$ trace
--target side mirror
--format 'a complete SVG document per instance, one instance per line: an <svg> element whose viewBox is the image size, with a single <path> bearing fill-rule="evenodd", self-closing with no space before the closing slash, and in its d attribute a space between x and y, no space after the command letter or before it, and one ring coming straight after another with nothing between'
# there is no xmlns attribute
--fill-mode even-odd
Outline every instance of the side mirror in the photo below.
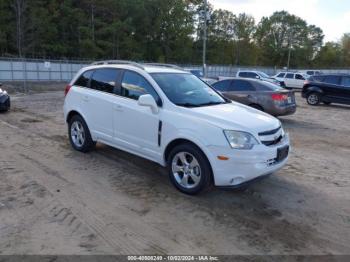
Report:
<svg viewBox="0 0 350 262"><path fill-rule="evenodd" d="M259 79L260 79L260 76L257 76L254 78Z"/></svg>
<svg viewBox="0 0 350 262"><path fill-rule="evenodd" d="M159 109L157 104L154 98L149 94L144 94L146 95L141 95L138 100L138 105L143 106L150 107L153 113L155 114L159 112Z"/></svg>

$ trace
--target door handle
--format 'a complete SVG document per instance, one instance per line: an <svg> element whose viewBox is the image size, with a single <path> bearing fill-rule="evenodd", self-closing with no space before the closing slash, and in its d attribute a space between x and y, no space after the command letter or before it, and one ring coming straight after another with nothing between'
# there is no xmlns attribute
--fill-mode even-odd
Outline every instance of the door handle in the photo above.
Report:
<svg viewBox="0 0 350 262"><path fill-rule="evenodd" d="M113 108L116 112L117 111L122 112L123 111L123 107L120 105L114 105Z"/></svg>

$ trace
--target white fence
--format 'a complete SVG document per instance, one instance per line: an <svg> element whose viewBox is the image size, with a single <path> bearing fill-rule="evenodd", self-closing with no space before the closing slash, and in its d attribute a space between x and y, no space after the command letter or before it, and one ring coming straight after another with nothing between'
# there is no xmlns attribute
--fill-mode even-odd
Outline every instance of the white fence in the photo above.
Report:
<svg viewBox="0 0 350 262"><path fill-rule="evenodd" d="M76 61L46 60L34 60L12 59L0 59L0 81L69 81L79 69L87 65L89 63Z"/></svg>
<svg viewBox="0 0 350 262"><path fill-rule="evenodd" d="M64 82L70 81L78 70L92 62L87 61L75 61L53 60L22 59L16 58L0 58L0 81L66 81ZM273 75L282 70L280 69L269 67L242 67L222 65L207 65L207 73L209 77L225 76L227 77L236 75L237 71L242 70L253 70L265 72L269 75ZM325 70L319 70L325 73L345 73L350 74L350 69L329 69ZM202 69L202 67L198 65L179 65L185 68L192 69ZM296 71L295 69L290 71Z"/></svg>

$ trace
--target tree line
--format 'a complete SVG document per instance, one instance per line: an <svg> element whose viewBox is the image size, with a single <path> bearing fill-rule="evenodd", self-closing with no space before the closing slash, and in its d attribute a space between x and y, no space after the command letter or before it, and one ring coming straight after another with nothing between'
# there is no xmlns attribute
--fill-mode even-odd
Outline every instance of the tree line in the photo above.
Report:
<svg viewBox="0 0 350 262"><path fill-rule="evenodd" d="M205 21L208 27L207 56L207 64L225 64L245 66L268 66L285 67L290 60L290 67L298 68L307 67L350 67L350 34L345 34L340 41L323 43L324 36L322 29L314 25L310 25L304 20L285 11L278 11L258 21L246 13L236 14L226 10L214 10L211 4L208 8L208 16L204 15L203 0L5 0L0 0L0 56L7 57L45 58L56 59L126 59L140 61L164 62L184 64L201 64L203 41L203 28Z"/></svg>

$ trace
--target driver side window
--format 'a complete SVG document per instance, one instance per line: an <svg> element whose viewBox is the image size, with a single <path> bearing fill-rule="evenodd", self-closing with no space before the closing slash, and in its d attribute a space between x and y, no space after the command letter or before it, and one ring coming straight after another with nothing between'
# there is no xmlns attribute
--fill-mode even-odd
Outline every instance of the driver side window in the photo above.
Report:
<svg viewBox="0 0 350 262"><path fill-rule="evenodd" d="M300 80L305 80L305 79L302 75L298 74L296 74L295 77L295 79Z"/></svg>
<svg viewBox="0 0 350 262"><path fill-rule="evenodd" d="M122 96L132 99L137 100L141 95L148 94L152 95L158 105L162 102L160 98L156 92L147 80L142 76L135 72L129 71L125 71L122 82Z"/></svg>

